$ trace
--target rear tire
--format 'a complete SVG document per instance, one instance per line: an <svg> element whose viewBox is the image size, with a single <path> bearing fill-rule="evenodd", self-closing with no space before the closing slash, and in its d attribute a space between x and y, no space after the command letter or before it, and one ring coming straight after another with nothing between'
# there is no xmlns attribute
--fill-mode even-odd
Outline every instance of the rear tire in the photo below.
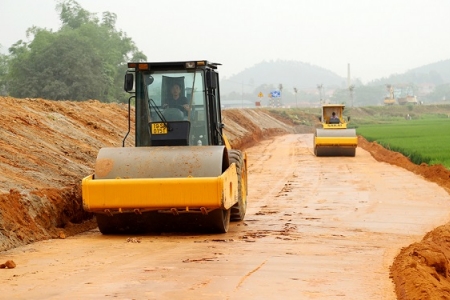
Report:
<svg viewBox="0 0 450 300"><path fill-rule="evenodd" d="M245 217L247 205L247 172L245 163L243 159L242 152L239 150L229 150L229 164L235 163L237 172L238 182L238 202L231 207L231 221L242 221Z"/></svg>
<svg viewBox="0 0 450 300"><path fill-rule="evenodd" d="M95 214L96 219L98 227L101 233L105 235L117 233L118 231L118 224L117 219L119 218L114 218L114 216L109 216L105 214Z"/></svg>
<svg viewBox="0 0 450 300"><path fill-rule="evenodd" d="M317 149L316 141L317 133L317 128L314 133L313 139L314 151L314 155L317 156L318 156Z"/></svg>
<svg viewBox="0 0 450 300"><path fill-rule="evenodd" d="M349 156L348 154L348 156L353 157L355 157L356 153L356 148L353 149L348 151Z"/></svg>
<svg viewBox="0 0 450 300"><path fill-rule="evenodd" d="M211 228L215 231L220 233L224 233L228 232L230 220L230 213L231 209L225 210L223 210L219 208L212 211L208 213L208 218L211 225Z"/></svg>
<svg viewBox="0 0 450 300"><path fill-rule="evenodd" d="M115 214L111 216L104 214L99 213L95 214L97 222L98 227L101 233L105 235L114 234L130 234L143 233L157 230L158 221L156 220L157 214L156 212L146 212L145 214L139 215L132 213L123 213Z"/></svg>

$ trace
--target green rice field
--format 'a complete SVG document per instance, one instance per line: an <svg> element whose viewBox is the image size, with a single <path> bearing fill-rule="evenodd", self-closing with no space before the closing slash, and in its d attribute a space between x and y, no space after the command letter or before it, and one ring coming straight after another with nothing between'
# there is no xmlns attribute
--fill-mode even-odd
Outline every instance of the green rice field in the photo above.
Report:
<svg viewBox="0 0 450 300"><path fill-rule="evenodd" d="M358 135L361 135L369 141L375 141L384 147L391 150L399 152L410 158L411 161L417 164L426 163L430 165L441 164L450 170L450 119L446 116L439 117L435 115L433 116L423 116L419 119L405 120L396 120L388 121L380 124L358 124L356 130Z"/></svg>

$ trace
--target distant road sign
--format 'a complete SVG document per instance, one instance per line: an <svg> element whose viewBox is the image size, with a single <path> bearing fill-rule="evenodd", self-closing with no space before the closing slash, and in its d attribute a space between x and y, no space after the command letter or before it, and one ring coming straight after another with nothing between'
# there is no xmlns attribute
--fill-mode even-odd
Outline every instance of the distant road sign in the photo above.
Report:
<svg viewBox="0 0 450 300"><path fill-rule="evenodd" d="M258 97L261 98L263 97L263 93L261 92L259 92Z"/></svg>
<svg viewBox="0 0 450 300"><path fill-rule="evenodd" d="M281 92L279 91L272 91L271 93L271 97L273 98L277 98L281 97Z"/></svg>

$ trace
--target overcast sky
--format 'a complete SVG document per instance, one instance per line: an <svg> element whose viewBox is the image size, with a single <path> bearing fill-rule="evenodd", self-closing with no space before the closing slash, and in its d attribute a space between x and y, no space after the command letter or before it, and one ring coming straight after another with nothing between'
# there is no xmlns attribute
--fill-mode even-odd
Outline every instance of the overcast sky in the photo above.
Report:
<svg viewBox="0 0 450 300"><path fill-rule="evenodd" d="M347 65L350 64L352 78L358 78L365 82L396 73L402 73L410 69L450 58L450 43L448 39L450 26L450 1L446 0L283 0L130 0L77 0L83 8L93 13L112 12L117 15L116 28L126 33L147 56L149 61L171 61L203 59L223 64L219 71L222 76L230 77L265 60L293 60L323 67L343 77L347 77ZM0 20L2 27L0 34L1 53L6 53L11 45L21 39L26 40L25 31L32 26L56 30L61 26L55 7L58 0L0 0Z"/></svg>

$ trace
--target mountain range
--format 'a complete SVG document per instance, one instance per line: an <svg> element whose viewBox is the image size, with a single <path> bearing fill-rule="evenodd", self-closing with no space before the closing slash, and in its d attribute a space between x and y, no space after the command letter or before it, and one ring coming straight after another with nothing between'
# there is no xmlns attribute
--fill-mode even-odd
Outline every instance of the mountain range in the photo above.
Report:
<svg viewBox="0 0 450 300"><path fill-rule="evenodd" d="M223 94L236 93L252 93L256 90L265 89L279 89L281 83L283 87L291 89L295 87L300 90L316 89L318 84L322 84L328 88L347 88L347 79L338 75L331 71L321 67L298 61L276 60L278 61L263 61L232 76L221 81L221 91ZM411 84L418 85L424 83L438 85L450 83L450 59L412 69L402 74L393 74L389 76L374 80L365 85L372 86L391 84ZM356 80L355 85L362 85L362 83Z"/></svg>

